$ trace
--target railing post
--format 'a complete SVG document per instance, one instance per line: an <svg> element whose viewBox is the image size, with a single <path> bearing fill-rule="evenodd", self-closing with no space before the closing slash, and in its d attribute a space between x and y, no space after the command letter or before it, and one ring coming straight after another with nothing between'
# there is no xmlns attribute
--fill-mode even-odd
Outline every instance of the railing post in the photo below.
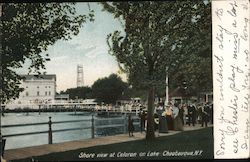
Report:
<svg viewBox="0 0 250 162"><path fill-rule="evenodd" d="M39 106L39 114L40 116L41 107L40 103Z"/></svg>
<svg viewBox="0 0 250 162"><path fill-rule="evenodd" d="M1 131L0 133L0 138L1 142L0 140L1 146L0 150L1 148L0 153L1 153L0 156L4 157L5 145L6 141L7 140L3 138L1 134Z"/></svg>
<svg viewBox="0 0 250 162"><path fill-rule="evenodd" d="M52 144L52 124L51 117L49 117L49 123L48 121L49 126L48 137L48 143L51 144Z"/></svg>
<svg viewBox="0 0 250 162"><path fill-rule="evenodd" d="M1 106L1 115L4 116L6 115L4 115L5 107L5 106Z"/></svg>
<svg viewBox="0 0 250 162"><path fill-rule="evenodd" d="M94 137L94 115L92 115L91 124L92 124L91 127L91 133L93 139Z"/></svg>
<svg viewBox="0 0 250 162"><path fill-rule="evenodd" d="M124 116L124 134L128 133L127 132L126 129L127 131L127 124L126 113Z"/></svg>

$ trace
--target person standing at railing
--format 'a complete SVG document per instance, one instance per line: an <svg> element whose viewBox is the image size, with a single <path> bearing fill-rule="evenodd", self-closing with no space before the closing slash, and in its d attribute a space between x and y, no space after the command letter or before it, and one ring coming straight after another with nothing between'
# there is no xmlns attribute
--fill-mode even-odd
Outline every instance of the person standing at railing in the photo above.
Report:
<svg viewBox="0 0 250 162"><path fill-rule="evenodd" d="M134 130L133 120L131 116L132 115L129 115L128 120L128 125L129 137L134 136L133 134Z"/></svg>

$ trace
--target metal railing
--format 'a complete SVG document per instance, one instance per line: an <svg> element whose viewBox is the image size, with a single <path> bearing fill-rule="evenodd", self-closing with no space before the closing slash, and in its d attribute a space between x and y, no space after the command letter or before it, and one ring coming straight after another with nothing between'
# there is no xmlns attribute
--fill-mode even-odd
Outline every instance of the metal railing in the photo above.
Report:
<svg viewBox="0 0 250 162"><path fill-rule="evenodd" d="M17 136L31 135L48 133L48 144L52 144L53 142L53 133L58 132L70 131L77 130L87 129L91 129L91 138L95 138L95 130L104 128L123 127L124 127L123 132L124 133L128 132L127 131L127 117L126 115L118 118L94 118L94 116L93 114L91 119L79 120L74 120L60 121L52 122L51 117L49 117L49 121L47 122L34 123L22 124L2 125L1 128L23 127L28 126L33 126L40 125L38 126L44 125L48 125L48 130L42 131L38 131L22 133L18 133L12 134L2 135L3 138L5 138ZM56 124L67 123L74 123L76 122L91 122L91 126L89 127L82 127L68 128L64 129L52 130L52 125ZM110 124L95 125L95 120L106 121L104 120L109 120L112 119L118 119L123 120L123 123L121 124ZM134 122L134 125L139 125L140 122ZM135 117L133 118L135 121L139 119L140 118Z"/></svg>

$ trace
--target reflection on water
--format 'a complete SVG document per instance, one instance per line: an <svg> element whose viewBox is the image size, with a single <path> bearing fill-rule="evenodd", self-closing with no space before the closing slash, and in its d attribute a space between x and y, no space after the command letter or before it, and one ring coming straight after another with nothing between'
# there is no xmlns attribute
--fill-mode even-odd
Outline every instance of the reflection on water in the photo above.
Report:
<svg viewBox="0 0 250 162"><path fill-rule="evenodd" d="M49 112L40 114L36 112L37 113L29 113L28 115L25 113L6 113L4 117L1 118L1 125L23 124L32 123L44 122L48 122L50 115L52 118L52 122L58 121L75 120L89 120L87 121L68 123L52 124L52 130L55 130L71 128L82 128L91 127L91 121L92 115L88 112L84 113L79 111L75 116L74 112L61 112L53 113ZM21 148L23 147L39 145L48 144L48 133L43 134L29 135L21 136L7 137L5 149ZM82 129L80 130L69 131L59 132L53 132L53 143L57 143L75 140L91 138L91 129ZM48 131L48 125L46 124L44 125L40 125L20 127L1 128L2 135L21 133L31 132L38 131ZM125 121L123 117L110 118L109 120L100 120L101 118L95 116L95 125L115 124L120 125L124 125ZM96 129L95 136L102 135L110 135L124 132L124 126L120 126L115 128L108 128Z"/></svg>

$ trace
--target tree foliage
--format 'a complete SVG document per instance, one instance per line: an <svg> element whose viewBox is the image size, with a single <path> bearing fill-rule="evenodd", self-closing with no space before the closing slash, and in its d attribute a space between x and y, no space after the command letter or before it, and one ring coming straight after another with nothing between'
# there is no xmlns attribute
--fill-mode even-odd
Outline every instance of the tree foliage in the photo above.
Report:
<svg viewBox="0 0 250 162"><path fill-rule="evenodd" d="M68 89L65 91L60 92L60 94L69 94L69 98L72 99L88 99L92 98L92 89L89 87L78 87L76 88L72 88Z"/></svg>
<svg viewBox="0 0 250 162"><path fill-rule="evenodd" d="M128 74L129 82L135 87L139 87L148 89L148 120L146 138L150 139L154 138L153 117L155 88L160 86L165 85L166 68L173 87L181 83L188 78L190 79L202 70L197 71L206 60L210 60L211 48L211 21L210 4L206 4L202 1L189 1L165 1L121 2L103 2L103 9L113 14L115 18L119 18L124 26L125 35L122 31L115 31L111 34L109 34L107 40L110 50L109 52L116 57L122 70ZM192 86L199 90L196 85L197 82L188 82ZM204 70L205 76L212 71ZM205 81L211 81L206 77L204 77ZM194 77L196 81L200 79ZM182 81L177 79L182 77ZM180 74L180 70L183 70Z"/></svg>
<svg viewBox="0 0 250 162"><path fill-rule="evenodd" d="M19 88L20 80L21 79L15 71L16 68L22 67L23 63L29 59L31 63L28 71L40 74L39 69L45 69L44 63L47 61L48 55L41 55L41 52L47 50L48 46L53 45L58 40L69 40L73 35L77 35L80 29L87 20L93 21L93 10L87 15L77 15L76 11L74 7L74 3L16 3L18 4L10 3L1 4L2 9L0 26L1 30L0 36L1 40L1 92L0 96L3 102L12 98L18 97L19 93L22 89Z"/></svg>
<svg viewBox="0 0 250 162"><path fill-rule="evenodd" d="M120 77L115 74L112 74L108 77L106 77L104 78L96 80L92 86L93 97L99 102L110 103L115 103L117 99L118 99L122 96L124 92L128 87L127 83L123 82Z"/></svg>
<svg viewBox="0 0 250 162"><path fill-rule="evenodd" d="M110 53L116 56L120 64L121 69L129 74L129 81L135 86L147 86L152 82L156 87L164 83L166 71L166 66L168 66L168 71L170 76L174 76L179 69L186 70L185 66L191 66L191 64L201 65L211 58L211 25L210 4L205 4L201 1L196 2L190 1L177 1L173 2L123 2L103 3L104 9L115 14L113 16L121 18L124 20L125 32L124 36L121 31L116 31L108 36L108 44L110 48ZM189 71L195 72L197 68L192 68L183 73L189 75ZM209 61L207 65L212 65ZM144 50L148 48L151 51ZM211 71L206 70L209 74Z"/></svg>

